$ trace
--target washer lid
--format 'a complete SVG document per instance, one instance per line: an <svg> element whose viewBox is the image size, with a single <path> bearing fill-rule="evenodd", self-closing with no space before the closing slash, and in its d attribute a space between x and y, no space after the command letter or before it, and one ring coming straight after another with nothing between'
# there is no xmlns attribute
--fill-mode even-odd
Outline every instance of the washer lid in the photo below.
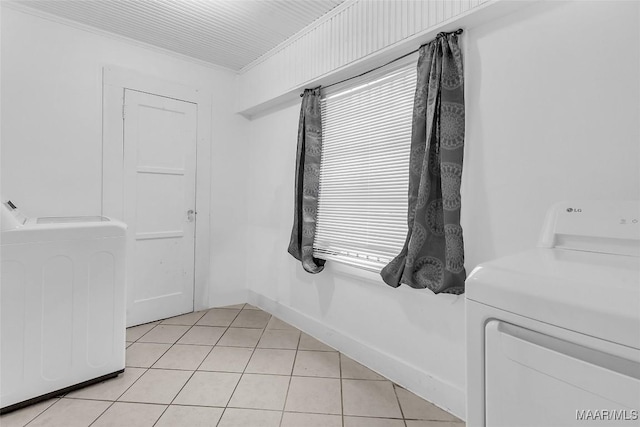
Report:
<svg viewBox="0 0 640 427"><path fill-rule="evenodd" d="M60 217L56 218L50 217L40 221L42 218L29 218L22 227L10 230L2 231L1 241L2 245L11 244L19 244L39 242L69 240L85 240L115 237L123 237L126 232L126 224L104 217Z"/></svg>
<svg viewBox="0 0 640 427"><path fill-rule="evenodd" d="M103 216L75 216L73 217L42 217L36 218L35 224L53 224L68 223L91 222L107 222L112 221L108 218Z"/></svg>
<svg viewBox="0 0 640 427"><path fill-rule="evenodd" d="M640 258L636 257L558 249L537 248L533 250L482 264L475 268L466 281L466 298L523 316L602 339L640 349Z"/></svg>

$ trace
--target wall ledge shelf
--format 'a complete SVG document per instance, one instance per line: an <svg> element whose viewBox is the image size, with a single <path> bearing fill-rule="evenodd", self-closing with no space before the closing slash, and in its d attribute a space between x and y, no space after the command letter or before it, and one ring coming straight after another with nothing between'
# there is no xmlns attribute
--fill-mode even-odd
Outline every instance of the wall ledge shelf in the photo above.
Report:
<svg viewBox="0 0 640 427"><path fill-rule="evenodd" d="M314 66L299 62L291 66L302 68L289 76L282 69L282 63L294 54L295 45L286 46L265 60L238 75L239 104L236 110L238 114L250 119L258 118L264 115L299 102L299 96L305 88L330 85L355 76L373 69L411 52L433 39L440 32L454 31L461 27L465 32L461 36L464 49L465 33L478 26L519 10L537 2L530 0L519 1L499 0L489 0L472 7L466 11L444 20L371 52L347 61L329 58L329 63L344 63L321 73L314 73ZM346 31L334 24L324 36L330 39L338 39L339 31ZM313 25L302 31L319 31L317 25ZM320 43L318 35L314 35L312 41ZM353 43L366 43L361 39L369 33L358 39ZM330 47L322 45L324 52ZM295 37L299 41L306 36ZM306 73L309 77L297 77ZM323 57L326 53L318 52Z"/></svg>

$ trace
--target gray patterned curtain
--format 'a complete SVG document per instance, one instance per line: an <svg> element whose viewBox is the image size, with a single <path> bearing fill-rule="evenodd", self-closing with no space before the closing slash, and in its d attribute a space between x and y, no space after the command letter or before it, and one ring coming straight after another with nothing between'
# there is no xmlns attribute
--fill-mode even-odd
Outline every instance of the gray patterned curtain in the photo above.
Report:
<svg viewBox="0 0 640 427"><path fill-rule="evenodd" d="M455 33L440 33L436 39L420 48L417 72L417 84L414 102L410 163L408 210L408 233L403 249L381 272L382 279L391 286L396 287L403 283L415 288L427 288L436 293L463 294L465 277L463 238L460 223L461 200L460 195L464 142L465 118L462 57L457 35L460 30Z"/></svg>
<svg viewBox="0 0 640 427"><path fill-rule="evenodd" d="M325 261L313 257L313 243L315 235L319 185L320 166L322 146L322 133L320 99L320 88L304 90L300 114L298 134L296 166L294 219L288 251L292 256L301 261L303 268L310 273L318 273L323 270Z"/></svg>

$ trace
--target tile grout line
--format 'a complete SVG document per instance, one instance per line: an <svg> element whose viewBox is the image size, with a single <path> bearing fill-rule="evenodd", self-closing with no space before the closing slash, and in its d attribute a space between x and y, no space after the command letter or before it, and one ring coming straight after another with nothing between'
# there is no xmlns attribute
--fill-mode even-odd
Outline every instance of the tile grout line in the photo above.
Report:
<svg viewBox="0 0 640 427"><path fill-rule="evenodd" d="M393 382L392 381L392 386L397 403L400 410L403 422L405 426L406 427L407 425L406 419L404 413L404 411L397 392L396 384Z"/></svg>
<svg viewBox="0 0 640 427"><path fill-rule="evenodd" d="M144 342L140 342L139 340L152 331L157 326L161 324L161 320L155 325L151 329L141 336L130 345L137 343L142 344L172 344L148 367L143 367L141 368L151 369L152 366L169 351L173 344L169 343ZM189 328L177 339L179 340L190 328ZM126 369L126 348L125 346L125 371ZM142 377L146 372L141 375ZM174 326L176 325L171 325Z"/></svg>
<svg viewBox="0 0 640 427"><path fill-rule="evenodd" d="M225 406L216 426L219 426L220 422L222 421L223 417L227 410L228 406L240 383L253 356L261 338L262 338L266 329L266 324L260 335L260 336L253 347L252 353L243 370L240 374L240 377L233 390L229 397L228 401L226 402ZM230 324L228 330L239 314L246 308L246 303ZM269 319L273 316L269 313L270 318Z"/></svg>
<svg viewBox="0 0 640 427"><path fill-rule="evenodd" d="M159 357L155 360L151 366L147 367L144 373L129 387L118 398L113 403L117 402L139 379L151 369L162 369L152 367L166 354L176 345L178 341L192 329L206 314L210 309L207 310L203 310L203 314L190 325L179 325L166 323L162 323L166 320L170 318L160 320L148 331L137 339L132 344L137 342L146 335L153 330L156 326L164 324L170 326L189 326L185 332L179 337L176 340L173 344L169 343L154 343L157 344L171 344L167 350ZM169 407L173 404L173 402L177 396L182 390L186 384L193 376L193 374L197 371L197 367L189 377L185 383L180 389L176 395L163 411L153 425L155 425L164 414ZM129 403L133 403L150 404L149 402L126 402ZM215 346L215 343L205 358L206 359ZM225 330L221 336L228 330L229 326L227 326ZM154 344L153 342L140 342L143 343L149 343ZM237 316L241 310L235 315ZM198 367L203 363L202 361ZM220 338L215 342L217 343ZM153 404L159 404L157 403L150 403ZM188 369L183 371L189 371ZM234 318L231 322L236 319ZM163 369L166 370L171 370L169 369ZM110 408L113 404L109 406Z"/></svg>
<svg viewBox="0 0 640 427"><path fill-rule="evenodd" d="M182 337L206 314L206 312L198 319L172 344L169 347L152 365L134 382L134 384L152 368L158 361L164 357ZM154 427L159 420L164 414L167 410L171 404L170 402L165 408L160 415L153 424ZM173 401L177 395L181 391L184 385L172 400ZM168 319L163 319L158 325L162 324L163 321ZM189 378L185 383L186 384L189 380L193 374ZM127 392L133 385L127 389ZM172 325L175 326L183 326L181 325ZM126 392L117 399L122 397ZM154 327L149 332L156 328ZM140 338L144 337L144 335L141 337ZM189 325L184 325L187 326Z"/></svg>
<svg viewBox="0 0 640 427"><path fill-rule="evenodd" d="M279 426L282 427L282 425L284 418L284 414L286 407L288 396L290 389L296 362L299 350L300 341L302 336L301 332L298 336L298 341L296 347L293 363L291 369L291 373L289 377L288 387L286 392L280 421Z"/></svg>
<svg viewBox="0 0 640 427"><path fill-rule="evenodd" d="M241 308L236 314L224 331L216 341L207 354L185 382L180 389L175 395L162 413L154 423L153 426L155 426L175 400L189 382L193 377L198 370L198 369L213 350L215 346L229 329L242 310ZM198 321L202 319L210 309L209 309L183 334L169 349L176 345L177 341L196 325ZM221 420L223 414L224 414L224 410L220 417ZM157 363L161 359L159 359L153 364Z"/></svg>
<svg viewBox="0 0 640 427"><path fill-rule="evenodd" d="M24 425L25 427L30 424L48 410L62 399L62 397L58 398L56 397L58 399L46 408L40 412L32 418L25 424Z"/></svg>
<svg viewBox="0 0 640 427"><path fill-rule="evenodd" d="M342 427L344 427L345 422L344 405L343 381L342 362L342 353L338 352L339 365L340 373L340 380L341 402L341 419Z"/></svg>
<svg viewBox="0 0 640 427"><path fill-rule="evenodd" d="M91 423L90 422L89 427L92 425L110 409L118 400L119 399L145 374L151 368L145 368L144 372L128 387L118 396L115 400L111 401L110 405ZM125 365L125 369L126 371L126 367Z"/></svg>

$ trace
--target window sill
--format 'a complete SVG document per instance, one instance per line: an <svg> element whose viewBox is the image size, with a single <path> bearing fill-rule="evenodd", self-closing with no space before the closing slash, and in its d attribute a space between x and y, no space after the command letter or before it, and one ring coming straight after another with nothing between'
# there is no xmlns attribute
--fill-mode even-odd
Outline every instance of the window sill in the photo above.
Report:
<svg viewBox="0 0 640 427"><path fill-rule="evenodd" d="M375 272L334 260L329 260L324 268L329 271L340 275L347 276L357 279L375 283L379 285L385 285L379 273L380 272Z"/></svg>

